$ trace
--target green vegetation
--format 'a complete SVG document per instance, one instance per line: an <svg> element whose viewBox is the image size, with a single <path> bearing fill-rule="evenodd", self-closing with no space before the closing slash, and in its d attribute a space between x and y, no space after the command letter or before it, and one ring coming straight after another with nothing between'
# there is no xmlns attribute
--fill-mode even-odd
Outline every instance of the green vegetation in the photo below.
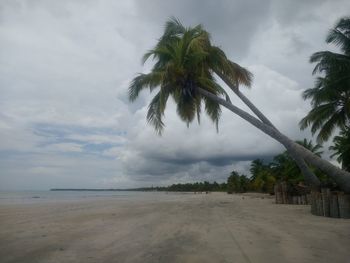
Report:
<svg viewBox="0 0 350 263"><path fill-rule="evenodd" d="M154 187L149 187L133 189L133 190L140 191L160 191L181 192L226 192L227 190L227 185L226 183L222 183L220 184L214 181L213 183L207 182L209 181L205 181L203 182L188 183L180 184L182 183L177 184L173 184L169 186L164 186L162 187L158 186Z"/></svg>
<svg viewBox="0 0 350 263"><path fill-rule="evenodd" d="M228 179L228 193L237 192L235 193L249 191L256 192L273 193L275 183L283 181L288 183L289 185L294 186L300 183L305 183L305 180L299 168L287 151L275 156L271 162L265 163L260 159L253 160L250 169L251 176L249 179L244 175L240 175L235 171L233 171ZM336 188L336 183L318 169L314 167L310 166L310 168L319 179L322 186L326 186L330 188ZM305 139L302 141L296 141L317 155L321 154L322 145L316 144L314 145L311 141Z"/></svg>
<svg viewBox="0 0 350 263"><path fill-rule="evenodd" d="M249 185L250 181L248 177L244 175L239 175L236 171L232 171L227 181L227 192L230 193L237 192L235 193L239 193L246 192L248 189L249 191Z"/></svg>
<svg viewBox="0 0 350 263"><path fill-rule="evenodd" d="M329 149L333 151L335 153L330 157L334 157L337 156L337 161L342 164L342 168L345 170L350 172L350 128L347 126L342 128L338 136L335 136L333 140L334 145L329 147Z"/></svg>
<svg viewBox="0 0 350 263"><path fill-rule="evenodd" d="M310 58L310 62L317 63L312 74L322 74L316 80L314 88L305 90L303 94L303 99L311 99L312 110L301 120L300 125L302 129L311 126L311 131L315 133L319 131L317 138L319 142L327 141L336 128L346 129L349 124L350 110L349 106L350 104L350 18L342 18L329 33L325 42L334 44L340 48L341 53L337 53L328 51L322 51L314 53Z"/></svg>
<svg viewBox="0 0 350 263"><path fill-rule="evenodd" d="M208 33L199 25L193 28L186 28L177 20L173 18L167 22L164 33L155 47L144 55L143 62L151 58L156 61L150 73L146 74L139 74L132 82L129 88L129 97L130 101L134 101L138 96L141 90L148 89L152 92L156 88L160 89L148 106L147 120L153 126L160 135L164 127L163 118L166 105L169 97L173 98L177 105L177 112L180 118L189 125L196 117L199 123L203 102L205 111L209 117L217 126L221 113L220 104L216 101L209 98L201 93L201 89L217 97L223 96L229 101L229 97L225 90L218 83L213 74L214 71L221 72L234 83L247 85L251 84L251 73L237 64L229 60L221 49L211 44Z"/></svg>

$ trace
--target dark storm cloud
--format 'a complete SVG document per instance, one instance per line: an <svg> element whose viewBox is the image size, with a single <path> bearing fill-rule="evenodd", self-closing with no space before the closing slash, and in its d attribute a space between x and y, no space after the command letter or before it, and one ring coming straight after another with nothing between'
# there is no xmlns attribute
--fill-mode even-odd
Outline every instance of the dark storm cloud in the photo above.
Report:
<svg viewBox="0 0 350 263"><path fill-rule="evenodd" d="M189 165L194 164L200 162L205 162L211 165L216 166L221 166L230 165L233 163L243 161L250 161L256 159L272 160L272 155L262 155L256 154L254 155L250 154L242 155L241 153L232 151L232 154L222 154L224 155L217 154L214 156L209 154L205 157L198 157L195 151L190 153L186 153L182 152L177 154L173 157L162 155L158 153L147 153L143 157L149 160L152 160L160 163L164 163L176 165Z"/></svg>
<svg viewBox="0 0 350 263"><path fill-rule="evenodd" d="M199 0L189 1L185 0L175 1L168 0L164 1L163 0L145 1L137 1L138 14L146 19L158 24L164 24L169 17L173 16L179 19L186 26L193 26L199 24L203 24L206 29L210 32L214 40L214 43L222 47L233 58L237 60L242 59L246 54L249 48L249 44L251 39L261 24L265 22L266 18L269 14L270 8L270 1L261 1L257 0L253 1L237 0L232 1L228 0L217 1L205 0Z"/></svg>
<svg viewBox="0 0 350 263"><path fill-rule="evenodd" d="M272 0L271 5L271 11L277 21L282 25L287 27L291 26L296 23L309 23L314 21L318 21L322 20L318 17L316 12L312 12L316 9L326 4L330 4L334 5L341 4L341 1L327 0L319 0L297 1L288 1Z"/></svg>

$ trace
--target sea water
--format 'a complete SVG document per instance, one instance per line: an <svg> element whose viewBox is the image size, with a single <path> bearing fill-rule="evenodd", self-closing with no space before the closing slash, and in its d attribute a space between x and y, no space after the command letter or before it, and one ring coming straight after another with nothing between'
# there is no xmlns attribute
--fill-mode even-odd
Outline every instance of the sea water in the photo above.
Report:
<svg viewBox="0 0 350 263"><path fill-rule="evenodd" d="M150 197L161 193L132 191L0 191L0 204L21 204L53 202L66 202L102 199L109 199L113 198L124 199L130 199L137 198Z"/></svg>
<svg viewBox="0 0 350 263"><path fill-rule="evenodd" d="M47 203L55 202L59 203L64 202L86 201L95 200L111 199L144 200L157 200L160 198L163 200L171 200L175 201L176 199L184 197L186 193L162 192L153 192L131 191L0 191L0 204L24 204Z"/></svg>

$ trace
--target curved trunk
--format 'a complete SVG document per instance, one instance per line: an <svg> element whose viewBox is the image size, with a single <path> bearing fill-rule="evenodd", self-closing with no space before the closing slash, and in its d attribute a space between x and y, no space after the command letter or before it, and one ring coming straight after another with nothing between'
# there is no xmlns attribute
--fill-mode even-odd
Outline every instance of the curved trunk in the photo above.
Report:
<svg viewBox="0 0 350 263"><path fill-rule="evenodd" d="M274 128L262 122L256 118L246 112L242 110L230 103L205 90L198 88L198 90L202 95L214 100L221 105L225 107L245 120L263 132L279 142L283 145L288 149L296 153L294 154L300 157L321 170L327 174L334 179L341 189L347 193L350 193L350 173L346 172L326 161L317 156L310 151L295 142L284 135ZM308 178L311 180L313 178Z"/></svg>
<svg viewBox="0 0 350 263"><path fill-rule="evenodd" d="M246 97L239 91L238 86L232 84L230 80L223 74L219 72L215 71L215 72L232 90L250 109L262 122L270 126L275 129L279 132L278 130L262 112ZM309 168L304 159L299 156L292 148L288 147L286 147L287 150L298 166L304 176L305 180L311 187L315 189L319 189L320 185L320 181L315 175Z"/></svg>
<svg viewBox="0 0 350 263"><path fill-rule="evenodd" d="M215 71L216 74L224 81L226 85L230 87L233 92L245 103L260 120L264 123L270 126L275 128L275 127L265 115L257 108L255 106L252 102L239 91L238 86L235 85L231 83L231 81L223 74L219 72Z"/></svg>

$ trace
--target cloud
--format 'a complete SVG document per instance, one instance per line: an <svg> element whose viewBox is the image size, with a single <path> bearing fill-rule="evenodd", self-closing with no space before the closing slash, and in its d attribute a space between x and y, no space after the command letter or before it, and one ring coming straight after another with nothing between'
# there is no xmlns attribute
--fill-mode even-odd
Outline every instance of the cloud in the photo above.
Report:
<svg viewBox="0 0 350 263"><path fill-rule="evenodd" d="M223 47L226 52L236 60L242 59L246 54L251 39L258 29L260 24L264 21L269 14L271 1L248 1L240 0L230 1L224 0L215 2L207 0L201 0L189 1L183 0L174 2L169 0L164 1L160 0L146 1L138 0L136 7L139 15L144 16L146 21L150 21L159 25L164 24L167 19L172 16L179 18L186 25L192 25L203 24L211 34L216 44Z"/></svg>
<svg viewBox="0 0 350 263"><path fill-rule="evenodd" d="M313 85L312 68L307 59L313 52L329 48L323 43L326 32L350 7L346 1L310 1L306 2L256 1L161 1L111 1L81 1L5 0L0 3L0 42L2 53L0 63L0 187L4 189L46 189L52 187L130 187L202 180L225 181L232 168L249 174L249 161L255 158L269 159L284 149L278 143L227 110L223 110L219 134L209 119L204 116L200 125L193 123L189 128L177 118L174 102L169 104L166 113L166 128L163 136L159 138L145 120L147 105L152 95L144 92L134 104L128 103L127 90L131 79L139 72L148 72L152 63L141 66L140 61L143 53L154 46L162 32L165 21L172 16L177 16L186 26L202 23L211 34L214 42L225 50L229 57L251 70L255 74L253 89L243 91L272 121L276 126L293 139L312 138L308 131L300 132L297 123L309 109L308 103L301 100L301 91ZM233 96L233 102L247 111L245 106Z"/></svg>

